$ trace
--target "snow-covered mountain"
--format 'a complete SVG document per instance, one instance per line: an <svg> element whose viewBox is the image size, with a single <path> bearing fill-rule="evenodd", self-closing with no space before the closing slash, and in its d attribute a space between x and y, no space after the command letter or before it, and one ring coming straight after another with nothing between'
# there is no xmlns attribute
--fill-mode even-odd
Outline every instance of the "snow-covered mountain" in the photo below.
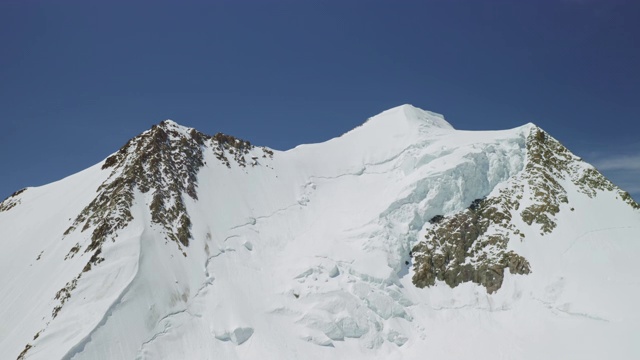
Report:
<svg viewBox="0 0 640 360"><path fill-rule="evenodd" d="M0 205L0 359L426 359L640 359L640 284L637 260L640 255L640 205L533 123L505 131L457 131L440 115L405 105L383 112L338 138L280 152L222 134L209 136L167 120L136 137L99 164L54 183L18 191Z"/></svg>

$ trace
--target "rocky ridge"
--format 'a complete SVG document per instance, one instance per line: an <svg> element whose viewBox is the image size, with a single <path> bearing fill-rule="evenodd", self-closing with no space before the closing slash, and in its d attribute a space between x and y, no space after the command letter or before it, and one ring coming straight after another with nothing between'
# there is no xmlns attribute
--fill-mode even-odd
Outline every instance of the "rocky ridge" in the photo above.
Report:
<svg viewBox="0 0 640 360"><path fill-rule="evenodd" d="M84 272L89 271L105 259L101 256L103 243L108 239L116 241L118 230L124 229L133 219L131 211L135 192L150 193L151 197L149 208L152 222L159 225L163 228L168 240L173 240L186 258L183 248L189 245L191 222L185 204L185 195L194 200L198 200L197 191L197 173L204 164L204 151L211 151L220 162L230 169L234 163L241 167L246 167L248 162L246 157L255 147L250 142L220 133L210 136L193 129L183 127L170 120L165 120L139 135L129 140L120 150L106 159L102 166L102 171L110 171L110 175L98 188L96 197L83 209L63 235L63 238L78 230L82 232L91 230L90 241L83 253L92 253L83 270L56 293L54 299L57 303L52 310L51 318L55 319L75 289ZM0 204L0 211L8 210L20 203L19 195L26 189L22 189ZM80 252L82 246L77 242L63 260L71 259ZM273 152L262 146L263 158L273 158ZM23 358L30 347L28 343L24 351L17 359ZM252 157L251 166L258 166L257 159ZM35 340L46 329L42 329L34 336Z"/></svg>
<svg viewBox="0 0 640 360"><path fill-rule="evenodd" d="M410 356L424 351L421 340L431 349L440 344L436 357L452 351L438 336L441 332L469 338L481 333L488 319L506 330L470 343L468 355L483 349L491 355L493 338L508 339L509 343L526 344L530 334L520 332L514 319L528 317L563 323L573 318L585 325L606 322L609 330L622 313L633 314L634 307L597 297L603 293L615 300L633 298L633 291L611 283L604 275L593 287L595 275L619 265L612 273L630 276L633 261L623 261L634 252L634 229L638 229L636 202L532 124L510 130L479 133L437 130L396 109L340 139L279 154L275 168L269 165L270 151L224 134L205 135L167 120L134 139L102 163L54 185L13 195L2 204L14 209L0 213L5 225L0 231L6 246L4 264L17 271L5 277L7 306L4 352L23 358L99 359L181 357L200 358L227 348L232 356L269 342L276 349L292 347L291 353L331 352L353 358L387 357L392 353ZM532 274L525 279L502 282L507 269L514 274ZM417 291L414 286L429 287L438 281L448 284ZM410 267L424 271L412 281ZM192 343L205 344L208 348L195 351ZM29 219L45 219L32 229ZM73 193L75 202L59 203ZM174 351L172 339L184 340ZM188 236L181 232L186 217ZM106 218L105 232L96 234ZM518 358L519 347L509 356ZM468 319L483 319L478 325Z"/></svg>
<svg viewBox="0 0 640 360"><path fill-rule="evenodd" d="M507 186L500 189L498 195L476 200L464 211L446 216L439 215L431 219L425 238L413 247L414 269L413 283L419 287L434 286L437 279L452 287L471 281L485 287L490 294L501 288L506 268L513 274L529 274L532 270L528 261L523 257L508 249L509 240L524 240L525 234L511 220L519 215L525 224L538 227L541 236L552 232L557 225L555 216L560 210L560 204L568 202L567 192L560 182L570 181L589 197L595 197L598 191L614 191L624 201L637 210L640 206L630 196L612 183L594 168L584 163L559 142L537 127L533 127L526 141L527 160L523 172L508 181ZM518 212L524 197L528 197L530 205Z"/></svg>
<svg viewBox="0 0 640 360"><path fill-rule="evenodd" d="M116 153L107 158L102 166L103 170L111 169L110 177L97 189L98 194L90 204L85 207L65 233L65 236L80 227L82 232L92 228L91 242L84 252L97 251L108 237L115 238L117 230L124 228L132 219L130 210L136 189L143 193L151 193L152 198L149 207L153 222L164 227L168 238L177 243L179 248L189 245L190 233L190 220L186 210L184 195L197 201L197 173L204 164L204 151L212 151L219 161L230 168L232 161L242 167L246 167L247 161L245 157L254 147L250 142L220 133L210 136L193 129L184 128L169 120L166 120L128 142ZM262 148L265 157L273 157L273 152L266 148ZM258 165L255 160L252 165Z"/></svg>
<svg viewBox="0 0 640 360"><path fill-rule="evenodd" d="M11 210L13 208L21 203L21 201L19 195L23 193L23 192L27 190L27 188L23 188L15 192L5 199L4 201L0 202L0 212L7 211Z"/></svg>

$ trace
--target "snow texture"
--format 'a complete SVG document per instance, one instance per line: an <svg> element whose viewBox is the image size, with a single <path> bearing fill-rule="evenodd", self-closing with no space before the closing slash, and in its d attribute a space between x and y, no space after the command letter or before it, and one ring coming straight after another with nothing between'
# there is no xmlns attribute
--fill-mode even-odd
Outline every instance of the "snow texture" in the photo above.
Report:
<svg viewBox="0 0 640 360"><path fill-rule="evenodd" d="M506 275L501 288L492 294L473 282L452 288L441 282L423 289L413 286L411 249L423 238L430 219L437 215L450 215L466 209L473 200L497 194L506 183L524 171L527 158L525 140L535 126L531 124L505 131L457 131L440 115L403 105L374 116L361 126L337 138L265 156L265 149L253 148L244 156L253 162L247 166L219 161L214 149L202 144L203 164L197 175L197 198L181 196L191 223L188 246L181 247L167 237L166 228L154 222L148 209L154 194L135 191L131 207L132 220L101 246L102 261L83 271L92 254L84 252L91 242L91 231L74 231L62 236L112 173L102 163L54 183L21 192L8 200L0 214L0 355L15 360L24 349L23 359L107 360L120 359L419 359L544 359L640 359L640 313L637 302L640 291L636 262L640 252L640 212L621 200L616 191L598 190L590 197L569 181L558 180L567 192L568 203L561 203L554 231L541 237L538 226L529 226L516 216L512 219L527 236L511 238L507 246L530 261L531 275ZM54 295L78 277L70 295L54 318L51 311L60 303ZM524 183L523 208L533 201L532 190ZM172 122L167 124L183 135L191 130Z"/></svg>

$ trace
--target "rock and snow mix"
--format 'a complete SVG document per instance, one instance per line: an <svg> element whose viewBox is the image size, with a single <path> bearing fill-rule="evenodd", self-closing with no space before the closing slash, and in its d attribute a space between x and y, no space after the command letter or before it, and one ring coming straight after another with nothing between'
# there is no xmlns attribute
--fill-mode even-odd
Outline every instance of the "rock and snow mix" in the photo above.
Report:
<svg viewBox="0 0 640 360"><path fill-rule="evenodd" d="M636 304L640 291L635 258L640 254L640 209L628 196L532 124L506 131L457 131L439 115L405 105L381 113L354 130L327 142L300 146L281 153L225 135L208 136L167 120L139 136L104 162L52 184L19 192L0 204L0 353L6 359L301 359L350 358L411 359L429 357L439 359L639 358L640 314Z"/></svg>

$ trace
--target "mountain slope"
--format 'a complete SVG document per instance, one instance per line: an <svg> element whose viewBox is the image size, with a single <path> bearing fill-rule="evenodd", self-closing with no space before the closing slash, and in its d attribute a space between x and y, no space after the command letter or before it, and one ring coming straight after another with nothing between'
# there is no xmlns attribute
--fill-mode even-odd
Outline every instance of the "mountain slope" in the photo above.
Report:
<svg viewBox="0 0 640 360"><path fill-rule="evenodd" d="M209 136L167 120L132 140L100 164L55 183L23 191L0 204L0 284L5 293L0 295L0 353L27 359L201 359L226 358L415 358L429 356L440 359L485 358L636 358L640 353L636 340L640 319L634 300L640 293L640 283L635 278L634 258L640 253L638 204L534 124L503 131L456 131L439 115L406 105L388 110L342 136L320 144L303 145L281 153L221 134Z"/></svg>

